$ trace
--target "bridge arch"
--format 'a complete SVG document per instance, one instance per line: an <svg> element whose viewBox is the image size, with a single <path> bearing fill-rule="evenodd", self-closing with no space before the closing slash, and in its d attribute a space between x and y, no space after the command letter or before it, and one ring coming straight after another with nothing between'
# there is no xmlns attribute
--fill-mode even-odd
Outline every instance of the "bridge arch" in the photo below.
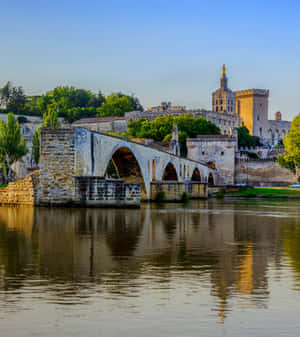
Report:
<svg viewBox="0 0 300 337"><path fill-rule="evenodd" d="M172 162L168 162L168 163L165 167L163 171L162 178L162 180L169 181L177 181L179 180L179 176L175 166Z"/></svg>
<svg viewBox="0 0 300 337"><path fill-rule="evenodd" d="M201 182L201 175L199 169L196 167L193 171L191 179L191 181L196 181Z"/></svg>
<svg viewBox="0 0 300 337"><path fill-rule="evenodd" d="M215 179L212 173L210 172L208 176L208 185L211 186L215 185Z"/></svg>
<svg viewBox="0 0 300 337"><path fill-rule="evenodd" d="M105 168L104 175L109 177L109 170L113 164L118 178L130 184L141 184L141 199L146 201L147 197L147 190L145 181L145 177L144 168L141 164L139 157L134 149L128 144L121 144L123 143L117 145L107 158L106 162L104 166Z"/></svg>

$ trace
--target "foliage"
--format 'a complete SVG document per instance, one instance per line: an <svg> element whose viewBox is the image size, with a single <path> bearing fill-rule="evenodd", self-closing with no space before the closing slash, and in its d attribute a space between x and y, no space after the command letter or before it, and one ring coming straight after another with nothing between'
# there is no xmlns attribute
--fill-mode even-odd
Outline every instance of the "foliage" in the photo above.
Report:
<svg viewBox="0 0 300 337"><path fill-rule="evenodd" d="M296 167L300 167L300 114L298 114L294 119L291 124L291 128L289 132L285 137L284 142L284 147L287 152L283 155L278 157L278 161L280 165L289 169L293 172L295 173L296 171Z"/></svg>
<svg viewBox="0 0 300 337"><path fill-rule="evenodd" d="M56 128L60 127L60 123L58 119L58 113L57 108L55 103L54 103L50 105L49 105L47 113L44 113L43 117L43 121L42 123L43 127Z"/></svg>
<svg viewBox="0 0 300 337"><path fill-rule="evenodd" d="M190 114L184 114L186 115L174 116L170 115L166 116L158 117L153 121L149 121L148 119L142 118L132 121L128 125L128 133L132 136L136 138L148 138L153 139L156 141L170 141L172 137L172 128L175 123L178 127L179 133L179 140L181 147L181 154L185 156L186 150L186 139L189 137L197 137L197 135L220 134L220 129L216 125L202 117L195 118Z"/></svg>
<svg viewBox="0 0 300 337"><path fill-rule="evenodd" d="M300 191L298 190L279 188L273 188L269 187L271 188L248 188L235 192L230 192L230 196L247 197L274 198L300 198Z"/></svg>
<svg viewBox="0 0 300 337"><path fill-rule="evenodd" d="M34 133L33 136L32 146L31 159L37 164L39 163L40 155L40 128L38 127Z"/></svg>
<svg viewBox="0 0 300 337"><path fill-rule="evenodd" d="M110 178L115 179L119 179L118 171L117 170L112 160L110 160L110 161L107 168L106 173L106 175Z"/></svg>
<svg viewBox="0 0 300 337"><path fill-rule="evenodd" d="M156 195L156 199L154 199L158 202L161 202L165 200L166 199L166 195L164 191L159 191Z"/></svg>
<svg viewBox="0 0 300 337"><path fill-rule="evenodd" d="M7 82L4 87L0 89L0 100L1 104L5 105L8 110L14 113L21 113L25 111L26 97L24 91L22 87L16 87L12 86L11 82Z"/></svg>
<svg viewBox="0 0 300 337"><path fill-rule="evenodd" d="M296 173L296 167L292 156L286 153L282 155L280 155L277 157L277 161L281 167L285 168L289 170L294 173Z"/></svg>
<svg viewBox="0 0 300 337"><path fill-rule="evenodd" d="M241 126L237 128L238 134L238 147L254 147L263 145L260 142L259 137L255 136L251 136L247 127L245 126Z"/></svg>
<svg viewBox="0 0 300 337"><path fill-rule="evenodd" d="M99 117L112 116L124 116L125 112L128 112L133 110L133 108L130 100L127 96L123 95L121 96L117 94L112 94L108 96L107 96L106 100L98 110L97 116Z"/></svg>
<svg viewBox="0 0 300 337"><path fill-rule="evenodd" d="M62 117L70 123L79 119L100 116L124 116L125 112L136 110L143 110L138 98L133 95L129 96L120 92L109 95L105 97L100 90L96 95L87 89L79 89L72 86L59 86L41 96L26 96L22 87L15 87L8 81L0 91L0 104L6 109L0 109L4 112L12 112L27 115L42 116L46 113L48 113L49 107L55 104L59 117Z"/></svg>
<svg viewBox="0 0 300 337"><path fill-rule="evenodd" d="M256 152L252 152L246 151L248 155L249 158L254 159L259 159L259 156Z"/></svg>
<svg viewBox="0 0 300 337"><path fill-rule="evenodd" d="M183 192L181 199L183 202L188 202L190 199L190 197L188 193L187 192Z"/></svg>
<svg viewBox="0 0 300 337"><path fill-rule="evenodd" d="M21 131L18 123L15 119L13 113L8 113L7 120L6 124L3 120L0 120L0 165L2 166L6 179L10 182L12 170L11 169L11 165L17 161L25 155L28 151L25 144L23 137L21 135Z"/></svg>

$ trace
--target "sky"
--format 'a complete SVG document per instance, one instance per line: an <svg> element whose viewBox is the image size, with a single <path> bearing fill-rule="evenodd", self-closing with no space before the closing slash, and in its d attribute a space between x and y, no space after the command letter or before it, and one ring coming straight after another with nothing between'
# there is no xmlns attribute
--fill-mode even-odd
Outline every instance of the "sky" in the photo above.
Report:
<svg viewBox="0 0 300 337"><path fill-rule="evenodd" d="M291 120L300 112L298 97L300 93L300 1L254 0L250 1L152 0L108 0L51 0L1 1L0 40L0 87L9 80L25 89L26 94L41 94L59 85L70 85L95 91L100 90L106 94L120 91L137 96L144 107L159 105L161 101L170 101L175 105L185 105L189 108L211 109L211 93L219 87L222 64L226 64L230 87L233 91L252 88L270 89L269 116L273 118L276 111L281 110L284 119Z"/></svg>

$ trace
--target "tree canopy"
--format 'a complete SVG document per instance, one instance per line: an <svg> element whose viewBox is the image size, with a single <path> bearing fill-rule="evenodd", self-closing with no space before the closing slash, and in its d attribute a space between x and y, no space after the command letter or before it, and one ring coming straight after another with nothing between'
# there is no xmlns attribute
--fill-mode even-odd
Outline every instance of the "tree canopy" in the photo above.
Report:
<svg viewBox="0 0 300 337"><path fill-rule="evenodd" d="M238 134L238 147L253 147L260 146L262 145L260 141L259 137L255 136L251 136L247 127L245 126L241 126L237 128Z"/></svg>
<svg viewBox="0 0 300 337"><path fill-rule="evenodd" d="M198 135L216 134L220 134L220 129L216 125L202 117L195 118L190 114L184 114L186 115L174 116L170 115L166 116L159 116L153 121L143 118L128 123L128 132L130 136L138 138L148 138L153 139L156 141L170 141L172 133L172 128L175 123L178 127L179 135L179 140L181 147L181 154L184 155L186 154L186 139L189 137L195 137Z"/></svg>
<svg viewBox="0 0 300 337"><path fill-rule="evenodd" d="M124 116L125 112L136 110L143 110L138 98L132 95L126 95L120 92L104 96L100 90L95 94L89 90L76 88L72 86L59 86L47 92L41 96L26 96L22 87L15 87L8 81L5 86L0 89L0 105L5 106L5 112L11 112L28 115L42 116L49 111L49 106L55 104L59 117L62 117L70 123L78 119L99 116Z"/></svg>
<svg viewBox="0 0 300 337"><path fill-rule="evenodd" d="M4 86L4 87L0 89L0 101L1 105L3 105L11 112L20 114L24 112L25 111L26 97L23 89L21 86L17 87L12 86L11 82L7 82Z"/></svg>
<svg viewBox="0 0 300 337"><path fill-rule="evenodd" d="M294 119L291 124L291 128L289 132L285 137L284 142L284 147L286 151L286 153L285 154L278 157L278 161L281 166L289 169L294 172L296 172L296 168L300 166L300 114L298 114Z"/></svg>
<svg viewBox="0 0 300 337"><path fill-rule="evenodd" d="M57 105L55 102L48 106L48 111L44 113L43 117L43 121L42 123L43 127L56 128L57 128L60 126L60 122L58 118L58 112Z"/></svg>
<svg viewBox="0 0 300 337"><path fill-rule="evenodd" d="M13 114L9 113L7 117L7 121L6 123L2 120L0 120L0 164L5 174L8 181L11 179L11 166L28 152L26 147L25 142L22 136L18 121L16 121Z"/></svg>

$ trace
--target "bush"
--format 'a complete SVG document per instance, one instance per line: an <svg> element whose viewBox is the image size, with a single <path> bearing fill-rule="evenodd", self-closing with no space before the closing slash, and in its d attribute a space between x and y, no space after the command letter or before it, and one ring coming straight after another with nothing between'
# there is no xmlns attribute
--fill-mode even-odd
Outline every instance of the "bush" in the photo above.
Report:
<svg viewBox="0 0 300 337"><path fill-rule="evenodd" d="M188 202L190 199L190 197L188 193L187 192L183 192L181 200L184 202Z"/></svg>
<svg viewBox="0 0 300 337"><path fill-rule="evenodd" d="M255 152L250 152L248 151L247 153L249 158L254 159L259 159L259 155Z"/></svg>
<svg viewBox="0 0 300 337"><path fill-rule="evenodd" d="M163 191L161 191L157 193L156 196L156 201L160 202L165 200L166 198L165 192Z"/></svg>

